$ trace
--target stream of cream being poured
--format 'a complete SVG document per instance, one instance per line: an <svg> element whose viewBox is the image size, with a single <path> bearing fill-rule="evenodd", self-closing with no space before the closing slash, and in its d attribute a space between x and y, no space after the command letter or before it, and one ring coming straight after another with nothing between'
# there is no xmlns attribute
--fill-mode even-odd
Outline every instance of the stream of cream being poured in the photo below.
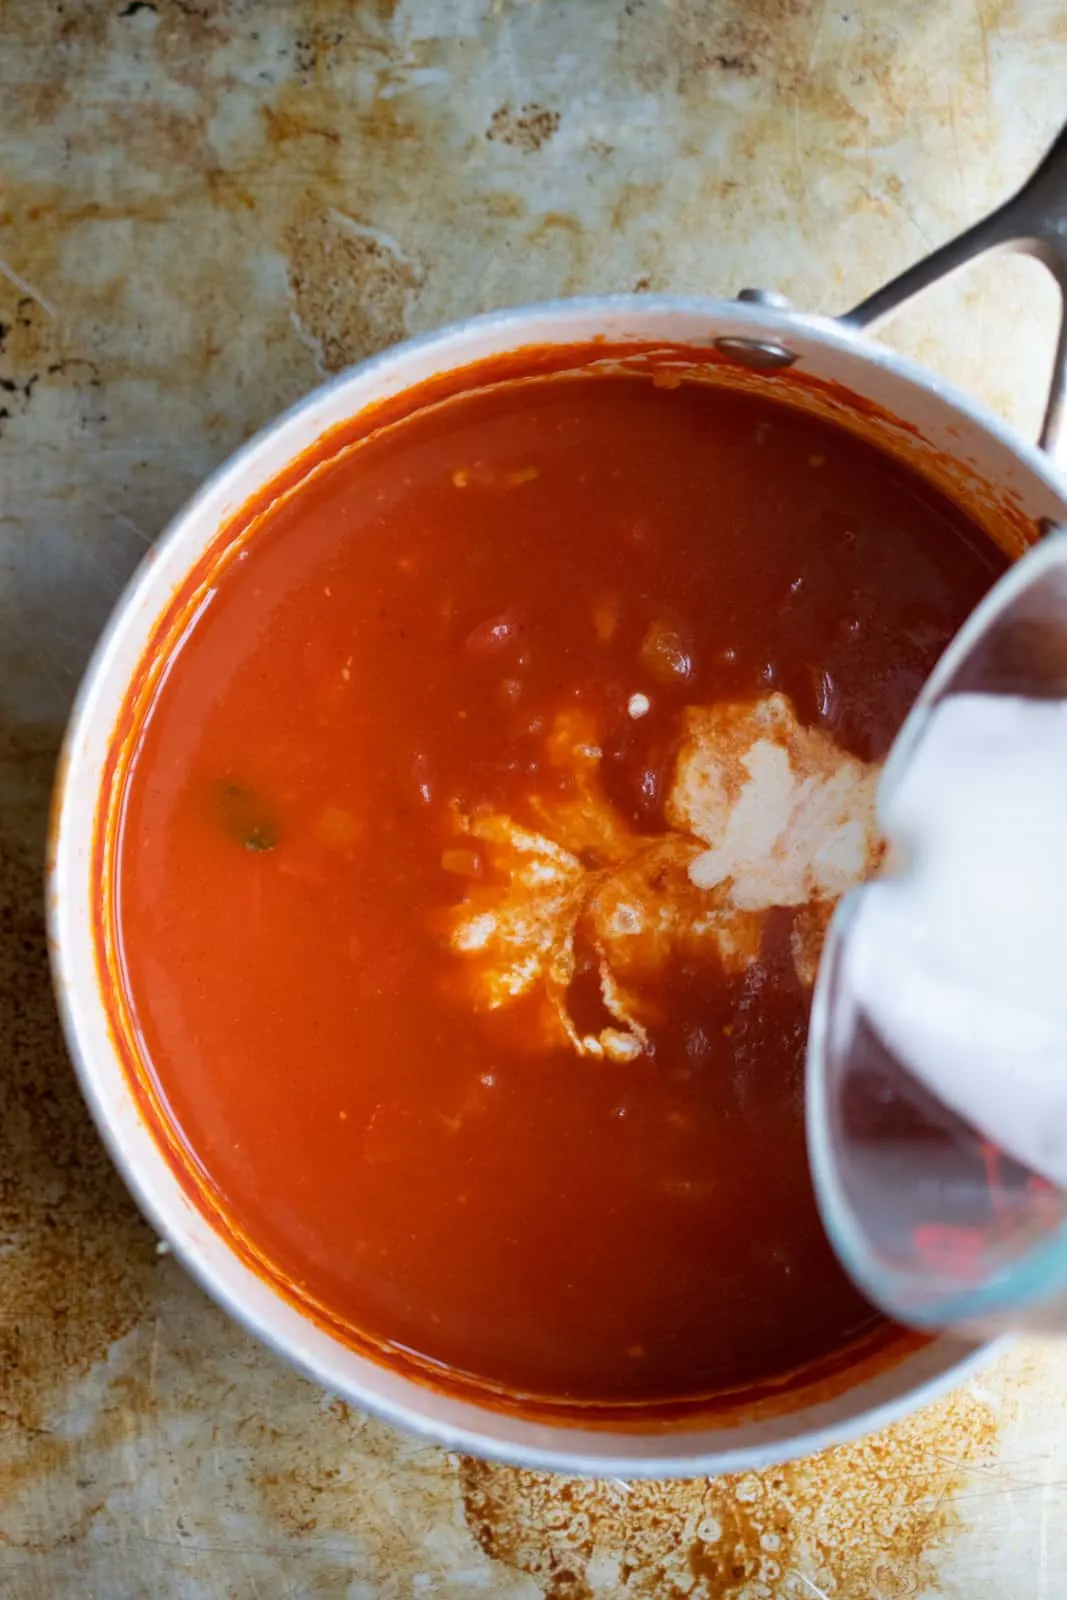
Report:
<svg viewBox="0 0 1067 1600"><path fill-rule="evenodd" d="M1067 889L1067 701L962 693L945 699L934 711L914 753L881 806L885 830L904 863L902 869L863 890L842 956L842 982L887 1045L922 1083L984 1135L1040 1175L1067 1188L1067 965L1064 930Z"/></svg>

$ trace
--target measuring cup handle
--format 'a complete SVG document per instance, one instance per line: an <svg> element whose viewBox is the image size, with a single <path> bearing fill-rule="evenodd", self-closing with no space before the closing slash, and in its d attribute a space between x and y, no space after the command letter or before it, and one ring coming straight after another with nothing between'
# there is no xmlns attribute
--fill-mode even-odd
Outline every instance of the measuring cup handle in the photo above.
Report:
<svg viewBox="0 0 1067 1600"><path fill-rule="evenodd" d="M839 319L853 328L870 329L918 294L988 252L1010 250L1032 255L1044 264L1056 279L1061 295L1061 321L1045 414L1038 443L1055 458L1067 463L1067 129L1066 125L1032 176L1014 196L987 217L898 276Z"/></svg>

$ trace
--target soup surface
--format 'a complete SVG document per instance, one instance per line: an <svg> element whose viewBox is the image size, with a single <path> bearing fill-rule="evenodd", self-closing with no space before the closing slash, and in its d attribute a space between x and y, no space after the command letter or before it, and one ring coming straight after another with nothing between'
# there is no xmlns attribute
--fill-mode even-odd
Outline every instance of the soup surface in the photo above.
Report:
<svg viewBox="0 0 1067 1600"><path fill-rule="evenodd" d="M836 896L878 863L872 801L878 763L943 645L1006 563L963 516L901 467L833 427L772 403L688 383L667 389L639 376L582 375L515 382L458 397L402 420L330 463L274 507L217 579L156 692L126 775L116 862L115 923L128 1002L149 1073L190 1160L233 1225L282 1281L344 1328L509 1390L550 1399L661 1402L772 1382L865 1337L878 1320L837 1268L815 1212L802 1131L803 1044L819 941Z"/></svg>

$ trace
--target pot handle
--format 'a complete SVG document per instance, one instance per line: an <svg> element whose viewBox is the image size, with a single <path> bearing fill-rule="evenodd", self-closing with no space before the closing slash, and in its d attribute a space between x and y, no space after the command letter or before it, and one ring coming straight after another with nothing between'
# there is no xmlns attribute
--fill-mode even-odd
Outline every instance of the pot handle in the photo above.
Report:
<svg viewBox="0 0 1067 1600"><path fill-rule="evenodd" d="M855 329L870 329L931 285L961 269L980 256L995 251L1014 251L1032 255L1044 264L1056 279L1061 295L1061 320L1046 409L1039 438L1041 447L1067 465L1067 130L1065 126L1032 176L1017 193L993 213L892 280L838 320Z"/></svg>

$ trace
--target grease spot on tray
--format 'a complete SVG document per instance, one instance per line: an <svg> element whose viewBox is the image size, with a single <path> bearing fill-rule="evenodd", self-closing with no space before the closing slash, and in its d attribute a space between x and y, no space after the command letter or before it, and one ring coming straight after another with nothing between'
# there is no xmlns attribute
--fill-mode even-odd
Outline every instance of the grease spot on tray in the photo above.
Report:
<svg viewBox="0 0 1067 1600"><path fill-rule="evenodd" d="M0 1165L0 1240L3 1246L0 1303L0 1416L31 1435L42 1428L67 1391L136 1321L144 1307L155 1262L154 1238L136 1213L90 1121L64 1047L49 979L40 858L5 828L0 833ZM18 809L5 803L6 817Z"/></svg>
<svg viewBox="0 0 1067 1600"><path fill-rule="evenodd" d="M323 370L335 372L405 337L410 307L424 275L421 265L407 257L395 241L333 210L290 227L286 236L289 259L289 277L300 327L320 350Z"/></svg>
<svg viewBox="0 0 1067 1600"><path fill-rule="evenodd" d="M535 153L556 134L560 123L559 113L532 102L522 105L517 111L504 104L494 112L486 133L487 139L517 148L527 154Z"/></svg>
<svg viewBox="0 0 1067 1600"><path fill-rule="evenodd" d="M909 1600L927 1591L938 1592L938 1553L962 1523L954 1498L969 1471L991 1457L998 1423L989 1405L966 1388L915 1417L856 1443L781 1467L711 1480L644 1482L573 1480L463 1458L459 1470L466 1520L479 1546L494 1560L535 1579L546 1600L583 1600L590 1594L647 1600L807 1600L820 1593L828 1600Z"/></svg>

